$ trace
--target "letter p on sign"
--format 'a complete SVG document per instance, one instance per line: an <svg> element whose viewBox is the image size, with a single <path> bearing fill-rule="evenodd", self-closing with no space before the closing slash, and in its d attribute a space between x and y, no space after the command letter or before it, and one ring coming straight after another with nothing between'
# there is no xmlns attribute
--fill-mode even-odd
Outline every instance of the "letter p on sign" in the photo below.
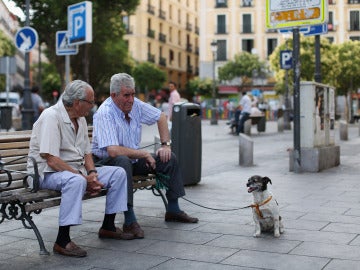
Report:
<svg viewBox="0 0 360 270"><path fill-rule="evenodd" d="M280 53L280 65L281 69L291 69L292 67L292 51L290 50L282 50Z"/></svg>

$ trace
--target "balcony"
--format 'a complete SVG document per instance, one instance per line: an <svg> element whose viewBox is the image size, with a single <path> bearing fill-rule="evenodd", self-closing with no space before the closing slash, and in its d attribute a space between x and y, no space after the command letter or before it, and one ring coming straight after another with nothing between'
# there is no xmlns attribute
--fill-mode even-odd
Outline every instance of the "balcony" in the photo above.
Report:
<svg viewBox="0 0 360 270"><path fill-rule="evenodd" d="M160 9L159 10L159 18L166 20L166 12L164 10Z"/></svg>
<svg viewBox="0 0 360 270"><path fill-rule="evenodd" d="M348 0L348 4L360 4L360 0Z"/></svg>
<svg viewBox="0 0 360 270"><path fill-rule="evenodd" d="M192 24L188 23L186 23L186 30L188 31L192 31Z"/></svg>
<svg viewBox="0 0 360 270"><path fill-rule="evenodd" d="M241 3L241 5L239 6L244 7L252 7L253 5L253 1L251 0L242 0Z"/></svg>
<svg viewBox="0 0 360 270"><path fill-rule="evenodd" d="M155 31L151 29L148 29L147 36L151 38L155 38Z"/></svg>
<svg viewBox="0 0 360 270"><path fill-rule="evenodd" d="M187 65L187 70L186 68L187 72L188 73L192 74L193 72L193 66L191 65Z"/></svg>
<svg viewBox="0 0 360 270"><path fill-rule="evenodd" d="M192 51L192 45L191 44L187 44L186 47L186 51L191 53Z"/></svg>
<svg viewBox="0 0 360 270"><path fill-rule="evenodd" d="M147 12L150 14L155 15L155 6L148 4Z"/></svg>
<svg viewBox="0 0 360 270"><path fill-rule="evenodd" d="M198 36L200 33L200 28L197 26L195 26L195 32Z"/></svg>
<svg viewBox="0 0 360 270"><path fill-rule="evenodd" d="M160 56L159 59L159 65L165 67L166 67L166 58Z"/></svg>
<svg viewBox="0 0 360 270"><path fill-rule="evenodd" d="M351 24L349 28L349 31L360 31L360 25L358 24Z"/></svg>
<svg viewBox="0 0 360 270"><path fill-rule="evenodd" d="M266 29L266 33L277 33L278 32L277 29Z"/></svg>
<svg viewBox="0 0 360 270"><path fill-rule="evenodd" d="M147 56L147 61L150 62L155 63L155 55L150 53L148 53Z"/></svg>
<svg viewBox="0 0 360 270"><path fill-rule="evenodd" d="M127 26L129 25L125 26L126 34L130 34L128 35L133 34L133 26Z"/></svg>
<svg viewBox="0 0 360 270"><path fill-rule="evenodd" d="M196 67L195 70L195 74L193 75L198 76L199 74L199 67Z"/></svg>
<svg viewBox="0 0 360 270"><path fill-rule="evenodd" d="M166 35L162 33L159 33L159 41L164 42L162 43L166 43Z"/></svg>
<svg viewBox="0 0 360 270"><path fill-rule="evenodd" d="M198 55L199 55L199 47L195 47L195 54Z"/></svg>

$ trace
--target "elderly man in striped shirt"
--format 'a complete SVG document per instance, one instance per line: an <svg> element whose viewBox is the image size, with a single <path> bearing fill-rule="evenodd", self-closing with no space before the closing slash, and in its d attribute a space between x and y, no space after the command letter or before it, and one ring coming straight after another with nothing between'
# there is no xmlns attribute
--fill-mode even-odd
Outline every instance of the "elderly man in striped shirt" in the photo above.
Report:
<svg viewBox="0 0 360 270"><path fill-rule="evenodd" d="M129 75L125 73L120 73L112 76L110 83L110 97L105 100L94 115L93 120L94 129L93 134L92 149L94 161L99 164L123 167L127 173L128 185L128 211L124 212L125 219L122 231L131 233L137 238L144 238L144 232L140 227L137 221L133 208L133 194L132 175L146 175L149 173L160 173L169 177L167 184L168 189L166 195L168 202L168 207L165 217L165 221L171 222L195 223L199 222L197 218L191 217L181 210L178 203L178 198L185 195L181 173L179 169L175 155L171 152L171 144L166 115L158 109L135 98L135 83L133 78ZM141 135L141 124L151 125L157 124L162 147L157 150L156 154L152 154L145 150L140 149Z"/></svg>

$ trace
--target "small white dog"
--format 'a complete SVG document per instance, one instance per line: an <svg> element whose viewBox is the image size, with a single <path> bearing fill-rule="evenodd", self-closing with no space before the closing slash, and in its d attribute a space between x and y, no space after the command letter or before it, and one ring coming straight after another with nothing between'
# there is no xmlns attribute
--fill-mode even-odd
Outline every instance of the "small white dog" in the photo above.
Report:
<svg viewBox="0 0 360 270"><path fill-rule="evenodd" d="M248 192L253 194L254 204L251 205L253 212L253 217L255 224L255 230L254 237L259 237L261 234L261 232L269 231L274 232L274 237L279 237L284 231L284 229L279 211L278 203L273 196L272 193L267 190L267 185L268 183L272 184L271 180L267 177L263 177L256 175L249 177L247 184Z"/></svg>

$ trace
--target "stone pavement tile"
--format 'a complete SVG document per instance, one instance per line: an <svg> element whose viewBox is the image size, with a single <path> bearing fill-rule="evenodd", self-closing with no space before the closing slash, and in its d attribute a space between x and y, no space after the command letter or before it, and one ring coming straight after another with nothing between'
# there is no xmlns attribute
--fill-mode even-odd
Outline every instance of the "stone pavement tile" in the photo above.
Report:
<svg viewBox="0 0 360 270"><path fill-rule="evenodd" d="M286 224L285 226L285 232L281 237L285 240L295 240L309 242L331 243L346 244L353 240L355 238L356 234L348 233L328 232L320 231L314 231L295 229L286 229Z"/></svg>
<svg viewBox="0 0 360 270"><path fill-rule="evenodd" d="M265 269L288 270L302 270L306 269L317 270L321 270L329 261L329 259L323 258L299 256L295 255L273 253L271 252L262 252L254 251L242 250L221 262L222 263L247 267L256 267Z"/></svg>
<svg viewBox="0 0 360 270"><path fill-rule="evenodd" d="M281 214L281 215L283 219L283 223L286 231L287 228L296 229L311 230L318 231L322 229L327 225L328 225L328 222L324 221L314 221L298 219L294 220L295 219L286 219L286 216L285 216Z"/></svg>
<svg viewBox="0 0 360 270"><path fill-rule="evenodd" d="M231 224L247 224L254 221L253 220L252 215L250 210L249 209L245 209L242 211L226 212L226 213L219 211L212 211L211 213L207 212L206 213L200 212L202 213L197 213L196 215L199 219L201 223L204 222L224 223L225 222Z"/></svg>
<svg viewBox="0 0 360 270"><path fill-rule="evenodd" d="M339 232L349 233L360 234L360 228L359 224L338 223L330 223L322 229L322 231L326 231Z"/></svg>
<svg viewBox="0 0 360 270"><path fill-rule="evenodd" d="M348 210L345 214L345 215L354 216L360 217L360 209L358 208L352 208ZM356 204L358 205L351 206L354 207L360 207L360 205Z"/></svg>
<svg viewBox="0 0 360 270"><path fill-rule="evenodd" d="M199 262L188 260L173 259L163 263L151 269L154 270L166 270L170 269L183 270L195 269L200 270L262 270L260 269L265 270L262 268L244 267L234 266L217 263L211 263Z"/></svg>
<svg viewBox="0 0 360 270"><path fill-rule="evenodd" d="M238 251L237 249L225 248L199 245L180 243L172 242L160 241L155 243L149 247L137 251L138 253L151 254L151 255L164 256L175 258L198 261L217 263L223 260Z"/></svg>
<svg viewBox="0 0 360 270"><path fill-rule="evenodd" d="M290 205L288 205L280 209L283 209L287 211L293 211L291 210L297 211L301 210L302 211L311 213L319 213L338 214L342 214L349 209L345 207L329 207L318 205L314 204L316 203L308 204L303 204L300 202L298 203L294 203Z"/></svg>
<svg viewBox="0 0 360 270"><path fill-rule="evenodd" d="M331 244L325 243L309 242L305 242L300 245L290 252L290 254L294 254L298 255L309 256L321 257L339 259L352 260L356 260L360 262L360 246L353 246L342 244ZM334 241L333 243L338 243Z"/></svg>
<svg viewBox="0 0 360 270"><path fill-rule="evenodd" d="M183 243L200 244L204 244L217 238L222 234L207 233L203 232L191 231L187 231L172 229L155 228L151 228L147 227L146 230L146 239L162 240L167 241Z"/></svg>
<svg viewBox="0 0 360 270"><path fill-rule="evenodd" d="M208 223L210 224L205 224L193 230L196 231L207 232L223 234L236 235L248 236L252 236L254 232L254 228L253 224L244 225L240 224L217 223L216 223Z"/></svg>
<svg viewBox="0 0 360 270"><path fill-rule="evenodd" d="M356 236L356 238L348 244L352 245L355 245L360 246L360 236L358 236L360 235Z"/></svg>
<svg viewBox="0 0 360 270"><path fill-rule="evenodd" d="M332 260L323 270L337 270L341 269L352 270L360 270L360 265L359 261L341 260L334 259L336 260Z"/></svg>
<svg viewBox="0 0 360 270"><path fill-rule="evenodd" d="M269 251L279 253L288 253L302 242L298 241L281 240L281 236L279 239L275 238L270 234L266 234L266 237L261 237L257 238L250 236L249 237L229 235L224 235L206 244L206 245L232 248L248 250L263 251Z"/></svg>
<svg viewBox="0 0 360 270"><path fill-rule="evenodd" d="M7 235L4 233L3 232L0 236L1 237L0 240L1 238L0 252L4 251L3 250L2 246L7 244L11 244L13 242L24 240L24 238L23 237L19 237L19 235L15 236Z"/></svg>
<svg viewBox="0 0 360 270"><path fill-rule="evenodd" d="M352 216L344 214L339 215L333 214L312 213L311 213L307 213L309 214L306 214L302 217L300 219L306 220L323 221L328 222L332 222L349 223L356 224L360 225L360 217L358 216Z"/></svg>
<svg viewBox="0 0 360 270"><path fill-rule="evenodd" d="M1 224L0 229L0 233L6 232L9 231L16 230L23 227L21 221L8 220L4 220Z"/></svg>

